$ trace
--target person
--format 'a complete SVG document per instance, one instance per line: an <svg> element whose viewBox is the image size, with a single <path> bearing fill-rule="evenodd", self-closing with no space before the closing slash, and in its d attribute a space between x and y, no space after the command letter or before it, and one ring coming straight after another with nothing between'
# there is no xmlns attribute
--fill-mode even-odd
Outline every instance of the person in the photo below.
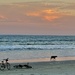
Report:
<svg viewBox="0 0 75 75"><path fill-rule="evenodd" d="M9 58L5 59L4 59L6 63L5 64L8 70L9 68L10 70L10 63L9 65L8 60Z"/></svg>
<svg viewBox="0 0 75 75"><path fill-rule="evenodd" d="M6 62L6 65L8 63L8 59L10 58L8 58L3 60L7 61Z"/></svg>
<svg viewBox="0 0 75 75"><path fill-rule="evenodd" d="M27 68L31 68L33 67L28 64L30 63L27 63L27 64L23 66Z"/></svg>

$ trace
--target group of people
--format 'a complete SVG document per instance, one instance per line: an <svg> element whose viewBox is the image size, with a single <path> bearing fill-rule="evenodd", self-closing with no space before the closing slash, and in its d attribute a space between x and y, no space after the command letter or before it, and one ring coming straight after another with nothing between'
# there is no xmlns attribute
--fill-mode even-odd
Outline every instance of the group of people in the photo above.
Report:
<svg viewBox="0 0 75 75"><path fill-rule="evenodd" d="M0 69L1 70L7 69L10 70L10 63L8 62L9 58L5 59L4 58L2 62L1 60ZM16 65L13 66L13 67L18 69L19 68L28 68L26 69L31 68L33 67L29 65L29 63L23 65L22 64Z"/></svg>
<svg viewBox="0 0 75 75"><path fill-rule="evenodd" d="M16 69L21 68L25 68L29 69L33 67L29 65L29 63L26 64L22 65L23 64L15 65L14 64L14 68L18 68Z"/></svg>

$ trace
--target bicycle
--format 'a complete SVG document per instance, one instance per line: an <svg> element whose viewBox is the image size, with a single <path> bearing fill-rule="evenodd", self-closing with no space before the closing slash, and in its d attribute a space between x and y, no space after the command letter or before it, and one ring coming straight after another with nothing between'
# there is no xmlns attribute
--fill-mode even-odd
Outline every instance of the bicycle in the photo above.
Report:
<svg viewBox="0 0 75 75"><path fill-rule="evenodd" d="M6 69L10 70L10 63L8 63L8 59L9 58L5 59L4 58L1 64L0 69L3 70L6 68ZM4 61L4 59L5 60L5 64Z"/></svg>

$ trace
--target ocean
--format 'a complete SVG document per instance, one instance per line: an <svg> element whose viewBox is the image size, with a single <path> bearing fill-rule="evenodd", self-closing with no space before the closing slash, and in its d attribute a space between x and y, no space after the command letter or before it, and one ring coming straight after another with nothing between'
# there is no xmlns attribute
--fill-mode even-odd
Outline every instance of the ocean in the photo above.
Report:
<svg viewBox="0 0 75 75"><path fill-rule="evenodd" d="M72 56L70 57L75 56L75 36L62 36L46 35L0 35L0 60L7 58L14 59L27 59L42 58L50 58L50 56L55 55L59 56L60 57L65 57L65 56L67 57Z"/></svg>

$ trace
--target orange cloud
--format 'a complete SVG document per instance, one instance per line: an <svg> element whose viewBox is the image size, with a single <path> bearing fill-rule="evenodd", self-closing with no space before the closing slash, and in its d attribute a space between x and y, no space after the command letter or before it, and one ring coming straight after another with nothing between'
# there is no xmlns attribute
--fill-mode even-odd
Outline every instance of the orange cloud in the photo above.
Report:
<svg viewBox="0 0 75 75"><path fill-rule="evenodd" d="M48 9L47 10L43 10L42 12L47 14L51 14L56 13L54 10Z"/></svg>
<svg viewBox="0 0 75 75"><path fill-rule="evenodd" d="M28 13L25 15L30 16L40 16L40 13L38 12L30 12L32 13Z"/></svg>
<svg viewBox="0 0 75 75"><path fill-rule="evenodd" d="M26 13L26 16L38 17L45 20L50 21L54 20L61 17L59 16L62 15L55 10L49 9L44 9L46 10L41 10L39 11Z"/></svg>
<svg viewBox="0 0 75 75"><path fill-rule="evenodd" d="M43 14L49 14L47 15L51 14L56 13L54 10L48 9L47 10L43 10L35 12L30 12L25 14L28 16L39 16Z"/></svg>
<svg viewBox="0 0 75 75"><path fill-rule="evenodd" d="M43 18L48 21L51 21L55 19L59 18L59 16L44 16Z"/></svg>

